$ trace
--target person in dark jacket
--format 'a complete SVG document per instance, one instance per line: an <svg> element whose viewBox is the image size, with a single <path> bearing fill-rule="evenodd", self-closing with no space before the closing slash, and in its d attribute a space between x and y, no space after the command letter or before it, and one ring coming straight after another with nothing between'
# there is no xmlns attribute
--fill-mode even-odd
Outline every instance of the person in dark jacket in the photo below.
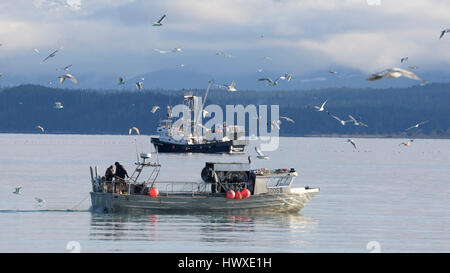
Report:
<svg viewBox="0 0 450 273"><path fill-rule="evenodd" d="M115 162L116 170L115 176L120 178L124 180L126 175L127 178L129 178L129 175L128 175L126 170L124 168L119 162Z"/></svg>
<svg viewBox="0 0 450 273"><path fill-rule="evenodd" d="M106 171L105 176L105 180L108 181L112 181L112 180L114 176L114 167L112 164Z"/></svg>

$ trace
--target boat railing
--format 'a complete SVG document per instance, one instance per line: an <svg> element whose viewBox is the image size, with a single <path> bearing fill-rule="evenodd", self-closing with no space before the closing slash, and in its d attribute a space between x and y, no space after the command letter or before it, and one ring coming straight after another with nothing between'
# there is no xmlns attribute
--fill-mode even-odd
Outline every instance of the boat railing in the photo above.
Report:
<svg viewBox="0 0 450 273"><path fill-rule="evenodd" d="M197 194L204 193L208 192L207 191L206 183L202 182L198 182L178 181L158 181L154 184L158 188L163 189L165 190L160 192L161 195L169 196L169 194L175 194L190 193L193 197Z"/></svg>
<svg viewBox="0 0 450 273"><path fill-rule="evenodd" d="M116 177L111 180L105 180L99 174L97 166L93 167L90 167L90 170L93 192L112 193L128 195L131 194L143 194L145 189L152 188L156 188L160 190L162 195L167 195L177 193L189 193L193 196L200 193L206 193L208 190L206 183L202 182L184 181L157 181L156 179L161 165L159 164L147 162L136 163L137 167L134 173L127 179L123 179ZM155 167L147 181L138 182L137 180L142 170L142 168L148 166Z"/></svg>

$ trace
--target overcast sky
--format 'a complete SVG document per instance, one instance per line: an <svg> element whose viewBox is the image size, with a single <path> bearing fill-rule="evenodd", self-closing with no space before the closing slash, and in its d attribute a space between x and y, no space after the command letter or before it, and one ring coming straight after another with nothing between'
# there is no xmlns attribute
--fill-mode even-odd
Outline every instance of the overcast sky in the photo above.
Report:
<svg viewBox="0 0 450 273"><path fill-rule="evenodd" d="M12 1L0 0L0 71L3 75L18 78L34 74L58 74L57 68L73 64L72 73L105 75L130 77L142 73L165 69L175 69L183 64L185 68L204 73L212 72L227 75L253 73L259 68L300 74L339 67L347 67L369 73L400 65L400 58L408 56L410 63L429 71L446 71L450 63L450 33L439 40L440 31L450 27L450 0L278 0L163 0L159 1L129 0L18 0ZM161 55L153 49L170 50L181 46L182 52ZM150 26L164 14L168 14L162 27ZM55 57L41 64L42 59L55 50L62 47ZM216 55L217 51L232 54L232 59ZM272 60L264 59L268 55Z"/></svg>

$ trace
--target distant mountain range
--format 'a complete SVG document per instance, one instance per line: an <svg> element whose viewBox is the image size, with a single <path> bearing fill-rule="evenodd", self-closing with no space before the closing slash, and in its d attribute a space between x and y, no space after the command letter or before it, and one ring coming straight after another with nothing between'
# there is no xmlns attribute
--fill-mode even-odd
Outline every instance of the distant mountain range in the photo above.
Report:
<svg viewBox="0 0 450 273"><path fill-rule="evenodd" d="M327 70L306 74L298 75L294 73L291 82L279 81L279 85L272 87L266 86L266 82L257 81L259 78L268 77L274 79L291 71L268 71L264 70L260 72L256 71L252 73L242 74L218 75L203 73L184 67L179 67L175 69L159 70L141 74L135 76L130 78L125 78L126 85L118 86L118 77L101 74L81 73L73 75L79 80L79 85L76 85L71 82L66 82L62 86L55 75L46 75L37 73L33 75L21 76L8 75L6 72L0 79L0 86L5 87L10 87L22 84L37 84L49 87L60 87L72 89L103 89L136 90L135 83L144 77L144 89L168 89L172 90L193 89L205 89L208 84L208 81L213 79L217 84L229 84L236 79L236 89L241 90L304 90L347 87L350 88L397 88L408 87L422 84L422 82L405 78L391 79L383 79L376 82L369 82L365 80L369 75L357 70L340 67L332 69L338 73L332 74ZM423 72L419 69L414 71L423 79L431 83L437 83L450 82L450 74L442 72Z"/></svg>

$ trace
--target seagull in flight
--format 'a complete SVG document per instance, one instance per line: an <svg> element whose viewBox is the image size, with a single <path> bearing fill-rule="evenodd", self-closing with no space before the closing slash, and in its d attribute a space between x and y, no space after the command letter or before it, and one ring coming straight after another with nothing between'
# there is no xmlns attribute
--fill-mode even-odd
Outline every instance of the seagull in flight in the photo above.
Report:
<svg viewBox="0 0 450 273"><path fill-rule="evenodd" d="M42 126L38 125L37 127L36 125L36 128L40 129L43 134L45 130L44 129Z"/></svg>
<svg viewBox="0 0 450 273"><path fill-rule="evenodd" d="M166 50L154 49L154 51L156 51L160 53L161 54L165 54L170 53L173 51Z"/></svg>
<svg viewBox="0 0 450 273"><path fill-rule="evenodd" d="M408 131L412 129L417 128L421 125L428 123L430 121L425 121L418 123L404 130L407 131Z"/></svg>
<svg viewBox="0 0 450 273"><path fill-rule="evenodd" d="M279 79L282 80L287 80L289 82L291 80L292 76L292 74L287 73L283 76L280 76Z"/></svg>
<svg viewBox="0 0 450 273"><path fill-rule="evenodd" d="M399 146L403 145L407 147L409 147L412 143L414 140L410 140L410 141L400 143Z"/></svg>
<svg viewBox="0 0 450 273"><path fill-rule="evenodd" d="M405 58L401 58L401 63L406 62L408 61L408 57L403 57Z"/></svg>
<svg viewBox="0 0 450 273"><path fill-rule="evenodd" d="M450 28L448 28L441 31L440 40L445 34L450 32Z"/></svg>
<svg viewBox="0 0 450 273"><path fill-rule="evenodd" d="M159 109L161 108L158 106L153 106L151 110L151 111L153 114Z"/></svg>
<svg viewBox="0 0 450 273"><path fill-rule="evenodd" d="M41 60L41 64L50 58L55 57L56 53L60 50L58 49L56 50L49 55L42 61Z"/></svg>
<svg viewBox="0 0 450 273"><path fill-rule="evenodd" d="M139 129L135 127L131 127L129 130L129 135L131 135L132 131L135 131L139 136L140 134L140 133Z"/></svg>
<svg viewBox="0 0 450 273"><path fill-rule="evenodd" d="M415 70L416 70L420 67L414 66L408 66L408 68Z"/></svg>
<svg viewBox="0 0 450 273"><path fill-rule="evenodd" d="M22 187L20 186L18 186L14 189L16 190L12 193L17 194L21 194L20 191Z"/></svg>
<svg viewBox="0 0 450 273"><path fill-rule="evenodd" d="M166 50L154 49L154 51L156 51L160 53L161 54L174 53L179 52L181 51L181 47L177 47L171 50Z"/></svg>
<svg viewBox="0 0 450 273"><path fill-rule="evenodd" d="M266 81L269 83L265 86L275 86L277 85L279 80L281 79L279 77L278 79L274 81L270 78L261 78L257 80L260 81Z"/></svg>
<svg viewBox="0 0 450 273"><path fill-rule="evenodd" d="M284 119L289 122L294 123L296 122L292 119L288 117L280 116L280 118Z"/></svg>
<svg viewBox="0 0 450 273"><path fill-rule="evenodd" d="M275 120L270 123L271 127L271 130L274 130L275 126L278 130L280 130L280 126L281 122L280 120Z"/></svg>
<svg viewBox="0 0 450 273"><path fill-rule="evenodd" d="M324 111L324 107L327 102L327 100L324 102L323 103L320 107L318 106L314 106L315 109L318 109L316 110L320 112Z"/></svg>
<svg viewBox="0 0 450 273"><path fill-rule="evenodd" d="M63 84L66 79L69 79L76 84L78 84L78 82L76 78L73 75L69 74L64 74L64 75L57 77L60 79L60 83Z"/></svg>
<svg viewBox="0 0 450 273"><path fill-rule="evenodd" d="M157 22L153 23L152 27L153 26L162 26L163 25L162 22L165 18L166 17L165 13Z"/></svg>
<svg viewBox="0 0 450 273"><path fill-rule="evenodd" d="M141 91L143 86L143 82L141 81L137 82L136 85L138 90Z"/></svg>
<svg viewBox="0 0 450 273"><path fill-rule="evenodd" d="M35 200L41 205L47 202L45 201L47 200L45 200L41 198L35 197Z"/></svg>
<svg viewBox="0 0 450 273"><path fill-rule="evenodd" d="M421 81L422 79L418 76L412 72L399 68L390 68L378 73L372 74L373 75L365 80L371 81L375 81L384 78L398 78L402 76L412 79Z"/></svg>
<svg viewBox="0 0 450 273"><path fill-rule="evenodd" d="M352 115L348 115L352 122L353 120L354 124L354 125L359 126L363 126L367 127L369 126L364 123L356 120Z"/></svg>
<svg viewBox="0 0 450 273"><path fill-rule="evenodd" d="M224 85L218 85L219 88L225 87L228 90L226 91L233 92L237 91L237 89L235 87L236 82L234 79L230 85L222 84Z"/></svg>
<svg viewBox="0 0 450 273"><path fill-rule="evenodd" d="M55 102L55 104L54 108L57 109L63 109L64 108L61 102Z"/></svg>
<svg viewBox="0 0 450 273"><path fill-rule="evenodd" d="M348 139L347 142L350 142L357 151L359 151L354 140L350 139Z"/></svg>
<svg viewBox="0 0 450 273"><path fill-rule="evenodd" d="M59 68L59 70L64 70L65 71L69 70L70 67L72 67L72 64L69 65L62 68Z"/></svg>
<svg viewBox="0 0 450 273"><path fill-rule="evenodd" d="M338 117L329 113L331 116L332 117L337 120L339 121L342 126L345 126L347 122L351 122L353 120L348 120L346 121L342 120Z"/></svg>
<svg viewBox="0 0 450 273"><path fill-rule="evenodd" d="M258 155L257 156L258 159L262 159L266 160L270 158L268 156L263 154L261 150L257 147L255 147L255 150Z"/></svg>
<svg viewBox="0 0 450 273"><path fill-rule="evenodd" d="M329 70L329 73L333 74L337 74L338 72L337 71Z"/></svg>
<svg viewBox="0 0 450 273"><path fill-rule="evenodd" d="M217 52L216 55L221 55L225 57L230 58L232 57L232 55L224 52Z"/></svg>

